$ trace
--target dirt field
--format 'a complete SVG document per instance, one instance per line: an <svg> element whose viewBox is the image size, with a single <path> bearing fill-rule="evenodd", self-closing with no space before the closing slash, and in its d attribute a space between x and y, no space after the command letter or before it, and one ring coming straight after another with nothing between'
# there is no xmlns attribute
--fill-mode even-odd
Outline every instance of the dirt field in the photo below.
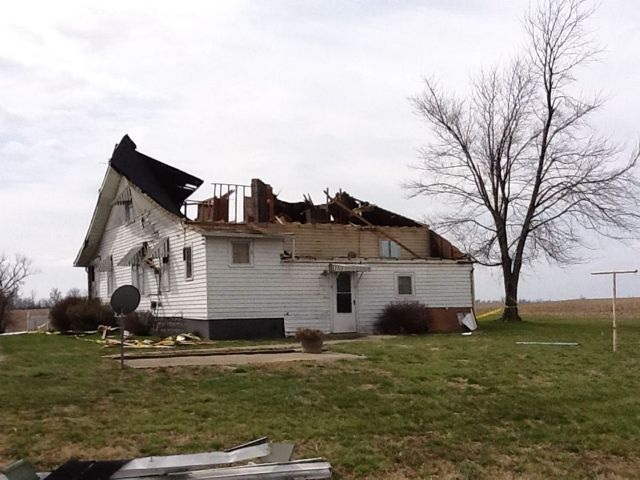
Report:
<svg viewBox="0 0 640 480"><path fill-rule="evenodd" d="M554 301L532 302L521 303L519 306L519 311L521 315L543 316L558 316L576 318L608 318L611 316L612 304L611 299L570 299L572 300ZM616 305L617 317L621 319L640 319L640 297L629 297L627 298L618 298ZM497 302L478 302L476 305L476 311L478 315L502 308L502 304Z"/></svg>

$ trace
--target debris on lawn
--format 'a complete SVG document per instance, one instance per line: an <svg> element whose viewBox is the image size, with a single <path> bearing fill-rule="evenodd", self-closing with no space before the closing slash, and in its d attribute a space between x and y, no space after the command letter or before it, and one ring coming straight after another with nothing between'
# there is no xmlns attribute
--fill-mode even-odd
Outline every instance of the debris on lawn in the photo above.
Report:
<svg viewBox="0 0 640 480"><path fill-rule="evenodd" d="M0 480L4 476L8 480L128 480L168 480L172 479L189 480L240 479L283 479L318 480L333 478L331 464L322 458L291 460L294 444L288 443L272 443L266 437L227 450L190 454L146 457L119 461L81 461L73 459L66 462L50 473L37 473L31 464L23 459L0 470Z"/></svg>
<svg viewBox="0 0 640 480"><path fill-rule="evenodd" d="M119 327L115 327L106 325L99 325L97 331L97 332L101 334L101 337L104 341L110 332L114 332L119 330Z"/></svg>
<svg viewBox="0 0 640 480"><path fill-rule="evenodd" d="M550 342L528 341L517 341L516 344L521 345L538 345L561 346L579 346L580 344L576 342Z"/></svg>
<svg viewBox="0 0 640 480"><path fill-rule="evenodd" d="M203 342L201 338L193 334L185 333L174 336L170 336L159 340L143 339L129 339L124 341L124 348L171 348L183 345L195 345ZM100 339L95 341L98 343L106 347L113 347L120 346L120 340L115 339L105 338L104 340Z"/></svg>
<svg viewBox="0 0 640 480"><path fill-rule="evenodd" d="M10 332L0 333L0 336L12 336L28 334L33 333L39 333L36 331L17 331L15 332Z"/></svg>
<svg viewBox="0 0 640 480"><path fill-rule="evenodd" d="M467 328L470 332L475 331L478 327L476 320L474 316L473 311L465 314L461 313L458 313L458 320L461 325Z"/></svg>

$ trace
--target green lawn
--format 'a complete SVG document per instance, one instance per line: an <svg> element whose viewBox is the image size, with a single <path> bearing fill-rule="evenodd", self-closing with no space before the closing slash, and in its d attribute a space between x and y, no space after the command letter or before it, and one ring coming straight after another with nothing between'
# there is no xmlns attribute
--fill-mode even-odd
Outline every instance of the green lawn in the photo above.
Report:
<svg viewBox="0 0 640 480"><path fill-rule="evenodd" d="M95 344L68 337L39 335L0 337L0 464L27 456L41 469L51 468L71 457L114 458L218 449L265 435L274 440L297 442L296 456L325 456L343 478L638 478L640 466L640 321L622 321L618 354L610 352L610 324L604 320L530 319L515 326L488 319L474 336L440 335L345 343L331 349L367 355L367 360L328 364L300 363L229 369L192 367L156 370L118 370L118 363L100 357L106 351ZM578 341L580 347L516 346L518 340Z"/></svg>

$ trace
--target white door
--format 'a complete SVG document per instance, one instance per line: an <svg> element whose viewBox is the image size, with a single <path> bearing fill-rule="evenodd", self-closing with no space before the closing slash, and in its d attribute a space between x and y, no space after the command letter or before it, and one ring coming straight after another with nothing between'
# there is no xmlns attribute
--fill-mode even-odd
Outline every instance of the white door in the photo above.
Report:
<svg viewBox="0 0 640 480"><path fill-rule="evenodd" d="M333 279L334 284L333 293L333 327L332 331L335 333L341 333L356 332L356 308L354 290L354 277L353 273L347 272L338 272Z"/></svg>

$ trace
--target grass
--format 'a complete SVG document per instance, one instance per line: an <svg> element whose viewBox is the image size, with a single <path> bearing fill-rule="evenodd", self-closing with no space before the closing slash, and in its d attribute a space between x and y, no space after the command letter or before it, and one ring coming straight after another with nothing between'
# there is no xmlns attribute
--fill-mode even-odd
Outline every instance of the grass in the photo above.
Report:
<svg viewBox="0 0 640 480"><path fill-rule="evenodd" d="M41 469L51 468L71 457L103 459L218 449L261 436L297 443L296 457L323 456L330 460L341 478L541 478L631 478L640 470L640 376L640 324L630 320L621 322L619 353L610 352L610 325L606 320L564 319L537 317L513 325L491 320L483 321L480 332L471 336L439 335L346 343L332 346L334 350L367 355L367 360L325 364L303 363L233 368L192 367L155 370L118 370L116 362L100 357L106 351L92 343L61 336L30 335L0 338L0 465L27 456ZM580 347L522 346L515 341L580 341Z"/></svg>

